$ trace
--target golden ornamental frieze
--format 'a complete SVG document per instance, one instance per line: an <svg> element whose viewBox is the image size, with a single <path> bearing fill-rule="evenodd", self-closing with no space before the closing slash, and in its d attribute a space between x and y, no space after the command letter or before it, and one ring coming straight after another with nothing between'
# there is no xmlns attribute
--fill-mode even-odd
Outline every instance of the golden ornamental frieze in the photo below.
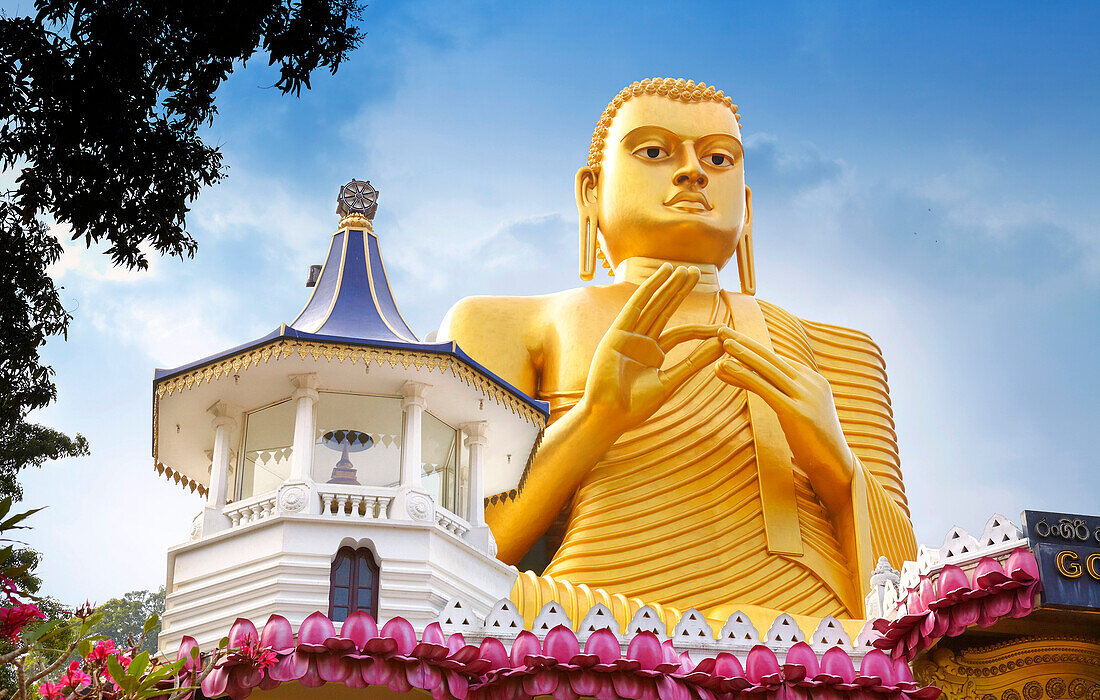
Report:
<svg viewBox="0 0 1100 700"><path fill-rule="evenodd" d="M913 664L914 673L920 683L935 685L942 689L945 700L1100 700L1100 642L1094 639L1076 638L1026 637L986 647L959 650L935 649Z"/></svg>
<svg viewBox="0 0 1100 700"><path fill-rule="evenodd" d="M480 392L485 398L506 407L529 423L540 428L545 426L545 418L541 413L500 386L494 380L457 358L449 355L404 349L368 347L284 338L269 344L163 380L156 384L155 395L157 399L190 390L198 386L239 374L261 364L287 359L295 355L303 360L311 358L315 361L363 363L411 369L446 372Z"/></svg>

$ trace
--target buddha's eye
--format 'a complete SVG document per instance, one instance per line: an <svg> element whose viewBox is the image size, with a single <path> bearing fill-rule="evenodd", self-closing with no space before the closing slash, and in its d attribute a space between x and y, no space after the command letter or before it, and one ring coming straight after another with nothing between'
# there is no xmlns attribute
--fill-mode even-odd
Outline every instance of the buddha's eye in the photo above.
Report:
<svg viewBox="0 0 1100 700"><path fill-rule="evenodd" d="M638 148L633 155L648 160L660 160L668 157L668 153L665 148L658 146L649 145Z"/></svg>
<svg viewBox="0 0 1100 700"><path fill-rule="evenodd" d="M732 167L734 163L732 157L726 154L718 153L714 153L704 156L703 161L705 164L721 168L725 168Z"/></svg>

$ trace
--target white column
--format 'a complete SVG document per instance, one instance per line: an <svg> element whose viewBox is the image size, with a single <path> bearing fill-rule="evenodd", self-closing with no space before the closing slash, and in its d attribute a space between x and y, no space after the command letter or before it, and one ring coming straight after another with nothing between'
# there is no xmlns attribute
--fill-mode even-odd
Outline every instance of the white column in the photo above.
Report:
<svg viewBox="0 0 1100 700"><path fill-rule="evenodd" d="M402 444L400 482L402 487L422 488L422 455L421 451L422 437L422 414L426 404L426 396L431 385L409 381L402 386L402 406L404 410Z"/></svg>
<svg viewBox="0 0 1100 700"><path fill-rule="evenodd" d="M484 511L484 448L487 443L487 434L488 424L485 420L463 425L463 429L467 434L465 441L468 451L469 477L468 481L466 518L473 529L485 526Z"/></svg>
<svg viewBox="0 0 1100 700"><path fill-rule="evenodd" d="M287 481L307 483L312 479L313 448L315 427L314 407L318 399L317 384L317 377L315 373L292 375L291 381L295 388L291 398L296 401L296 414L292 450L291 471Z"/></svg>
<svg viewBox="0 0 1100 700"><path fill-rule="evenodd" d="M231 417L229 406L220 400L207 409L214 417L212 423L214 438L210 479L208 487L207 501L203 514L203 536L208 536L227 528L229 524L227 517L223 513L228 495L228 476L230 453L230 440L232 432L236 426L236 421Z"/></svg>

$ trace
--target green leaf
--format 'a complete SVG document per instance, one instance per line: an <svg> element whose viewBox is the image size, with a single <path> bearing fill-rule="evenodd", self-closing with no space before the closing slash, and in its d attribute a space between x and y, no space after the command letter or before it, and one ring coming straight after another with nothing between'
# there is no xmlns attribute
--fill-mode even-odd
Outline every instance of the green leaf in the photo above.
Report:
<svg viewBox="0 0 1100 700"><path fill-rule="evenodd" d="M144 651L134 657L129 667L128 673L132 678L137 679L143 675L149 663L150 656L148 652L144 652Z"/></svg>
<svg viewBox="0 0 1100 700"><path fill-rule="evenodd" d="M107 660L107 669L113 681L125 690L129 690L128 685L128 678L125 670L120 663L116 655L108 655Z"/></svg>
<svg viewBox="0 0 1100 700"><path fill-rule="evenodd" d="M37 642L44 641L50 637L63 625L67 626L64 621L55 619L47 621L31 630L24 633L22 636L23 644L32 645Z"/></svg>
<svg viewBox="0 0 1100 700"><path fill-rule="evenodd" d="M218 649L226 649L229 645L229 637L223 637L219 642Z"/></svg>
<svg viewBox="0 0 1100 700"><path fill-rule="evenodd" d="M158 615L154 614L147 618L144 624L143 629L143 634L146 635L150 633L159 623L159 619Z"/></svg>
<svg viewBox="0 0 1100 700"><path fill-rule="evenodd" d="M86 659L92 651L92 644L91 640L85 639L79 642L77 646L77 652L81 657Z"/></svg>

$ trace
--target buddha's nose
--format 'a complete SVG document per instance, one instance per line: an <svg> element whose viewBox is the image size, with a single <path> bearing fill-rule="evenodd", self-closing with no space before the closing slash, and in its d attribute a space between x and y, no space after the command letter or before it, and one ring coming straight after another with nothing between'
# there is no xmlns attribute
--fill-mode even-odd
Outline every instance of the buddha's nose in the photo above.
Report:
<svg viewBox="0 0 1100 700"><path fill-rule="evenodd" d="M693 186L705 189L708 183L708 178L696 154L692 144L685 143L682 149L683 154L683 161L674 174L673 181L676 186Z"/></svg>

